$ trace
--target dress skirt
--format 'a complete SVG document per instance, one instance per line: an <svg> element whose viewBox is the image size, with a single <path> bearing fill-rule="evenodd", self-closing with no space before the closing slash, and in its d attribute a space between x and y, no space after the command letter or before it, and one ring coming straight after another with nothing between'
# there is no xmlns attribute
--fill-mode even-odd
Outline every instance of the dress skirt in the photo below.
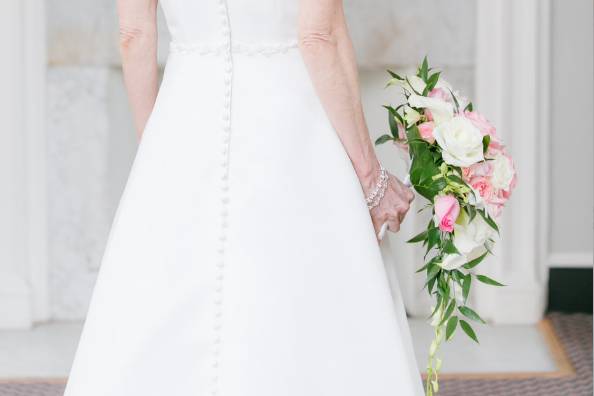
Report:
<svg viewBox="0 0 594 396"><path fill-rule="evenodd" d="M204 396L386 396L423 394L401 299L392 294L361 187L352 166L315 93L296 47L261 54L204 52L179 48L170 54L155 108L146 127L115 217L65 396Z"/></svg>

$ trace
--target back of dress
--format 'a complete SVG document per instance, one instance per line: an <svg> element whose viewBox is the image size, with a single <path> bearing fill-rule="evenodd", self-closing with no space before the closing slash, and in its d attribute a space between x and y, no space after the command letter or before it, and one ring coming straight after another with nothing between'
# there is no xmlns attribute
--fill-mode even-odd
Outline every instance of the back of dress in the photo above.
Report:
<svg viewBox="0 0 594 396"><path fill-rule="evenodd" d="M234 42L256 45L261 44L279 44L296 40L296 29L298 0L261 0L257 1L237 0L222 1L218 0L162 0L161 5L165 13L169 29L174 41L184 43L221 43L230 38Z"/></svg>
<svg viewBox="0 0 594 396"><path fill-rule="evenodd" d="M89 311L65 396L386 396L423 394L401 300L394 304L363 193L352 166L313 89L296 44L297 0L161 0L173 40L155 107L148 122L112 226Z"/></svg>

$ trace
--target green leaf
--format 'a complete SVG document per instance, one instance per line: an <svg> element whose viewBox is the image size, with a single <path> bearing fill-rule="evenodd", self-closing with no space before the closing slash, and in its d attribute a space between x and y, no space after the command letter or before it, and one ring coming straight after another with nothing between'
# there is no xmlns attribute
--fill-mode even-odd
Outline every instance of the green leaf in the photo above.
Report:
<svg viewBox="0 0 594 396"><path fill-rule="evenodd" d="M476 275L477 280L478 280L483 283L490 285L497 286L505 286L505 285L487 276L483 275Z"/></svg>
<svg viewBox="0 0 594 396"><path fill-rule="evenodd" d="M455 281L460 284L461 280L463 280L465 276L460 270L456 269L450 271L450 274Z"/></svg>
<svg viewBox="0 0 594 396"><path fill-rule="evenodd" d="M441 326L442 325L450 318L456 307L456 300L454 299L452 299L447 308L444 315L443 319L440 323L439 325Z"/></svg>
<svg viewBox="0 0 594 396"><path fill-rule="evenodd" d="M428 234L428 232L427 231L423 231L407 241L407 243L417 243L423 241L427 238Z"/></svg>
<svg viewBox="0 0 594 396"><path fill-rule="evenodd" d="M456 175L449 175L447 176L448 180L449 180L462 185L465 186L467 186L467 184L463 179Z"/></svg>
<svg viewBox="0 0 594 396"><path fill-rule="evenodd" d="M475 311L470 308L466 306L461 306L457 308L463 315L470 319L481 323L485 323L485 322Z"/></svg>
<svg viewBox="0 0 594 396"><path fill-rule="evenodd" d="M445 276L440 276L439 278L438 276L437 286L438 284L437 292L443 296L444 298L449 299L450 294L449 290L449 284L447 280L446 281Z"/></svg>
<svg viewBox="0 0 594 396"><path fill-rule="evenodd" d="M464 110L465 112L467 111L472 112L473 110L473 106L472 102L469 102L466 106Z"/></svg>
<svg viewBox="0 0 594 396"><path fill-rule="evenodd" d="M432 154L429 144L421 139L418 133L416 126L413 126L407 130L407 138L409 145L412 161L410 171L410 179L413 186L418 193L432 202L434 197L447 185L443 178L433 181L433 177L440 174L440 170Z"/></svg>
<svg viewBox="0 0 594 396"><path fill-rule="evenodd" d="M466 304L469 294L470 290L471 282L472 279L470 274L469 274L464 277L462 288L463 299L465 304Z"/></svg>
<svg viewBox="0 0 594 396"><path fill-rule="evenodd" d="M398 139L402 138L400 135L398 127L399 123L402 127L406 127L406 124L400 113L397 111L406 105L402 104L395 108L388 106L384 105L383 107L388 110L389 114L389 120L390 130L393 136Z"/></svg>
<svg viewBox="0 0 594 396"><path fill-rule="evenodd" d="M420 133L416 125L414 125L409 127L406 131L407 139L410 144L411 155L412 154L414 158L421 154L424 149L426 145L423 144L423 140L420 135Z"/></svg>
<svg viewBox="0 0 594 396"><path fill-rule="evenodd" d="M483 146L483 153L486 153L488 149L490 142L491 138L489 135L485 135L482 140Z"/></svg>
<svg viewBox="0 0 594 396"><path fill-rule="evenodd" d="M439 273L441 269L440 265L434 264L430 266L429 266L427 270L427 283L431 280L435 278Z"/></svg>
<svg viewBox="0 0 594 396"><path fill-rule="evenodd" d="M422 266L422 267L415 271L415 273L419 273L425 270L429 265L429 263L426 263L426 264Z"/></svg>
<svg viewBox="0 0 594 396"><path fill-rule="evenodd" d="M489 253L488 251L475 259L471 260L462 266L466 269L471 269L480 264Z"/></svg>
<svg viewBox="0 0 594 396"><path fill-rule="evenodd" d="M428 76L428 68L429 70L427 56L425 56L423 60L422 64L419 70L419 77L423 79L426 83L427 82Z"/></svg>
<svg viewBox="0 0 594 396"><path fill-rule="evenodd" d="M476 216L477 212L475 207L471 205L467 205L466 207L469 217L468 223L472 222ZM473 192L472 192L473 194L475 193Z"/></svg>
<svg viewBox="0 0 594 396"><path fill-rule="evenodd" d="M425 284L427 285L429 294L431 295L436 279L435 277Z"/></svg>
<svg viewBox="0 0 594 396"><path fill-rule="evenodd" d="M384 106L388 111L389 112L388 117L388 121L390 129L390 132L395 139L399 139L400 137L398 131L398 126L396 121L396 117L397 113L396 112L392 107L388 106Z"/></svg>
<svg viewBox="0 0 594 396"><path fill-rule="evenodd" d="M434 89L439 79L441 72L437 72L433 74L427 79L427 83L425 88L423 92L423 96L425 96Z"/></svg>
<svg viewBox="0 0 594 396"><path fill-rule="evenodd" d="M478 210L478 212L485 221L490 226L499 234L499 229L497 225L491 217L487 214L485 210Z"/></svg>
<svg viewBox="0 0 594 396"><path fill-rule="evenodd" d="M393 141L394 139L392 136L385 134L376 139L375 144L375 145L379 145L385 143L389 141Z"/></svg>
<svg viewBox="0 0 594 396"><path fill-rule="evenodd" d="M459 113L459 110L460 106L458 101L456 97L450 88L450 93L455 105L456 113Z"/></svg>
<svg viewBox="0 0 594 396"><path fill-rule="evenodd" d="M456 316L452 316L448 321L446 327L446 340L450 340L454 334L458 323L458 317Z"/></svg>
<svg viewBox="0 0 594 396"><path fill-rule="evenodd" d="M462 329L471 339L478 343L479 343L478 339L471 325L467 322L461 319L459 322Z"/></svg>
<svg viewBox="0 0 594 396"><path fill-rule="evenodd" d="M387 70L388 74L389 73L391 77L401 81L405 79L401 77L401 76L394 72L390 70Z"/></svg>
<svg viewBox="0 0 594 396"><path fill-rule="evenodd" d="M436 305L435 306L429 318L431 318L436 314L440 307L442 303L442 297L441 295L437 295Z"/></svg>
<svg viewBox="0 0 594 396"><path fill-rule="evenodd" d="M427 239L428 237L428 250L429 250L438 244L441 238L441 236L439 228L436 227L432 228L428 231Z"/></svg>
<svg viewBox="0 0 594 396"><path fill-rule="evenodd" d="M460 253L456 247L451 239L448 239L443 246L443 250L445 253L452 254L460 254Z"/></svg>

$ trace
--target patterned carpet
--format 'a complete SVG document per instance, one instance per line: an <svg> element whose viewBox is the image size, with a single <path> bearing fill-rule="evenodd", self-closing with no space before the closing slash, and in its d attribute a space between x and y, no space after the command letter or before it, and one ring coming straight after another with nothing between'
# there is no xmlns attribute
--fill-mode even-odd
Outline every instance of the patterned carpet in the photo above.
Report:
<svg viewBox="0 0 594 396"><path fill-rule="evenodd" d="M572 364L575 369L575 375L562 378L537 378L506 380L475 380L454 379L441 381L440 396L580 396L592 396L593 392L592 372L593 368L592 341L592 315L552 313L548 316L562 345ZM8 384L0 384L0 396L62 396L65 385L57 384L31 383L10 383Z"/></svg>
<svg viewBox="0 0 594 396"><path fill-rule="evenodd" d="M516 380L444 380L441 384L440 396L498 396L502 395L509 396L543 396L592 396L593 392L592 372L593 368L592 333L592 315L551 313L548 317L552 323L556 334L559 339L575 370L575 376L564 378L535 378Z"/></svg>

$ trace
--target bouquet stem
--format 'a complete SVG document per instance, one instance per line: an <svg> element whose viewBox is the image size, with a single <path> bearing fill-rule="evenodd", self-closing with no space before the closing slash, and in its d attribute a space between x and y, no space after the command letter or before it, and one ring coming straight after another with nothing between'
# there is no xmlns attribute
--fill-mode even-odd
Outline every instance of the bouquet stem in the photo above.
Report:
<svg viewBox="0 0 594 396"><path fill-rule="evenodd" d="M442 360L436 356L445 337L445 325L440 323L444 320L446 314L444 309L439 309L440 314L438 319L439 323L434 329L434 338L430 346L427 367L426 390L426 396L433 396L439 389L438 381L439 371L441 368Z"/></svg>

